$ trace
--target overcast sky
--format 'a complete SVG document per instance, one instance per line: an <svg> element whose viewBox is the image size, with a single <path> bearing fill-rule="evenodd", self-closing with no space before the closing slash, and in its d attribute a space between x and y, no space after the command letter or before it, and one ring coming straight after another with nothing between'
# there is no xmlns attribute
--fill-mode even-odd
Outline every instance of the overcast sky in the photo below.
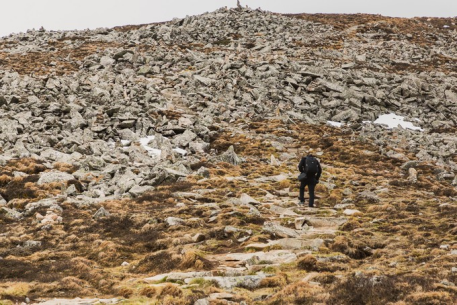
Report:
<svg viewBox="0 0 457 305"><path fill-rule="evenodd" d="M43 27L48 30L67 30L117 26L131 24L140 24L171 20L175 17L181 18L187 15L199 14L225 6L232 7L236 6L236 0L96 0L3 0L1 4L0 31L0 37L13 33L24 32L28 29ZM418 16L451 17L457 16L457 0L312 0L241 0L241 4L254 8L260 7L265 10L283 13L363 13L381 14L388 16L413 17Z"/></svg>

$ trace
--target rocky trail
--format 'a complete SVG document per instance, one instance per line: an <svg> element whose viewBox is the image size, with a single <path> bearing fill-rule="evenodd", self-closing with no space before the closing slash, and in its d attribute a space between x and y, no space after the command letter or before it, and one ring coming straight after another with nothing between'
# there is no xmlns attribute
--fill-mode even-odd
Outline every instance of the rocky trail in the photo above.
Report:
<svg viewBox="0 0 457 305"><path fill-rule="evenodd" d="M457 225L455 215L457 208L457 63L455 18L419 18L405 19L366 15L308 15L286 16L260 10L223 8L213 12L157 24L79 31L33 30L0 38L0 304L239 304L451 304L457 302ZM307 150L312 148L324 168L317 190L317 208L298 207L297 163Z"/></svg>

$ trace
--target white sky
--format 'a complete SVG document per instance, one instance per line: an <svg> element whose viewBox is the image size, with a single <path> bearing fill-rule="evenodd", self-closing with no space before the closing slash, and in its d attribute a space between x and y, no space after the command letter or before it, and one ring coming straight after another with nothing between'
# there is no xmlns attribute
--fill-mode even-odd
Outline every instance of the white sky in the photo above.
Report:
<svg viewBox="0 0 457 305"><path fill-rule="evenodd" d="M170 20L176 17L181 18L186 16L199 14L225 6L232 7L236 6L236 0L2 0L1 6L0 29L0 37L13 33L24 32L28 29L44 27L48 30L67 30L103 27L111 27L120 25L149 23ZM241 0L241 4L254 8L260 7L265 10L283 13L368 13L404 17L426 16L441 17L457 17L457 0L311 0Z"/></svg>

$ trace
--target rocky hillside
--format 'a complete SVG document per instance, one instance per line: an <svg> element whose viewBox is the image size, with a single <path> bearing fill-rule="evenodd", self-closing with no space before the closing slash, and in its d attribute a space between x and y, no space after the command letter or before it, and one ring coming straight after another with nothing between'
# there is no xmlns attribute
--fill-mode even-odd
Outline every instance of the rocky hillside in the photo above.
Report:
<svg viewBox="0 0 457 305"><path fill-rule="evenodd" d="M457 177L457 19L420 18L404 19L370 15L284 15L242 8L226 9L159 24L80 31L34 31L0 38L0 305L18 302L53 304L313 304L449 304L457 302ZM325 169L318 188L317 209L298 207L297 164L302 154L312 147Z"/></svg>

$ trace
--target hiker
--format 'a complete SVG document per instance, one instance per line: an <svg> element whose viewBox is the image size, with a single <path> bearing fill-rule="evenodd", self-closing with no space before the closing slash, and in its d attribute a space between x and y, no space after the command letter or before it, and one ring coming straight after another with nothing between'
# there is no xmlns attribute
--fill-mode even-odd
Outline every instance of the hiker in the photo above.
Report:
<svg viewBox="0 0 457 305"><path fill-rule="evenodd" d="M321 166L318 160L312 155L312 151L310 150L307 156L302 158L298 166L298 168L301 174L299 175L300 185L299 205L302 206L304 205L304 192L305 186L308 186L309 196L309 207L314 207L314 200L315 196L314 194L315 186L319 181L322 171Z"/></svg>

